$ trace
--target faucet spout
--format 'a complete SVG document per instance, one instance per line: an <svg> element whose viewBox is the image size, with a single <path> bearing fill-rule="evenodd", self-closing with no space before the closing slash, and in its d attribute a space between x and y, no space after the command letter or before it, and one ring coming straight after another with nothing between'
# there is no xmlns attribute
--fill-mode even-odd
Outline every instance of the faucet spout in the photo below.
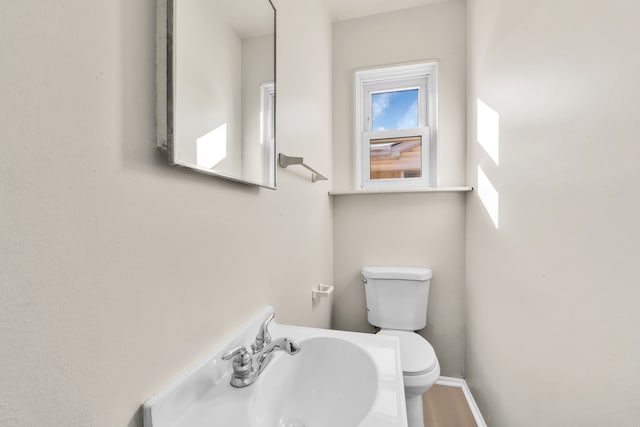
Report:
<svg viewBox="0 0 640 427"><path fill-rule="evenodd" d="M257 364L258 362L257 372L258 376L270 362L275 352L281 351L291 355L295 355L301 350L301 346L297 342L290 338L282 337L272 341L261 350L257 355Z"/></svg>
<svg viewBox="0 0 640 427"><path fill-rule="evenodd" d="M275 318L275 313L271 313L262 323L256 336L255 341L251 346L255 354L263 350L264 346L269 344L272 338L268 330L269 323Z"/></svg>
<svg viewBox="0 0 640 427"><path fill-rule="evenodd" d="M301 350L301 346L297 342L290 338L283 337L272 341L266 346L264 348L261 353L264 354L269 354L275 351L282 351L288 354L293 355L297 353Z"/></svg>

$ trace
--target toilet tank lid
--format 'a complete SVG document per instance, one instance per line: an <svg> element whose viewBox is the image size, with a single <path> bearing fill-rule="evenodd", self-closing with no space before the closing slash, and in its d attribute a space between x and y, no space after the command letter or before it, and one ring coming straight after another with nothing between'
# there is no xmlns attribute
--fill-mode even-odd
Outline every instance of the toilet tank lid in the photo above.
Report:
<svg viewBox="0 0 640 427"><path fill-rule="evenodd" d="M365 278L380 279L414 280L427 280L432 278L432 273L431 269L423 267L409 267L387 266L364 266L362 269L362 274Z"/></svg>

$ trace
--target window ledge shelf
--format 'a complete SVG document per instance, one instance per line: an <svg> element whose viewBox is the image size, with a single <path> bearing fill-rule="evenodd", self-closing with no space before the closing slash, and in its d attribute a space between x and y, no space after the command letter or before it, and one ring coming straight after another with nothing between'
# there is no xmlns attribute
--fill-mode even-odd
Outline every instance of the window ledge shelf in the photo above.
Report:
<svg viewBox="0 0 640 427"><path fill-rule="evenodd" d="M329 191L329 196L355 195L385 194L417 193L440 193L463 192L469 192L473 190L473 187L467 186L461 186L459 187L427 187L417 188L389 188L371 189L359 190L337 191Z"/></svg>

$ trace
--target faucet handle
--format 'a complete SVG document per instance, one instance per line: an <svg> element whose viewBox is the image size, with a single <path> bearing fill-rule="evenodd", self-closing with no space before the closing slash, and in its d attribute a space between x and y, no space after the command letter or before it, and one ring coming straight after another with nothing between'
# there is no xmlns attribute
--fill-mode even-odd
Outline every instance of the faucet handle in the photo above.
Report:
<svg viewBox="0 0 640 427"><path fill-rule="evenodd" d="M254 353L261 351L265 345L271 343L271 336L268 330L268 326L275 316L275 313L272 312L263 322L260 327L256 336L255 341L251 346Z"/></svg>
<svg viewBox="0 0 640 427"><path fill-rule="evenodd" d="M224 360L228 360L233 359L232 365L233 367L234 375L241 376L250 372L252 367L252 361L250 353L244 345L240 345L233 348L223 355L222 358Z"/></svg>

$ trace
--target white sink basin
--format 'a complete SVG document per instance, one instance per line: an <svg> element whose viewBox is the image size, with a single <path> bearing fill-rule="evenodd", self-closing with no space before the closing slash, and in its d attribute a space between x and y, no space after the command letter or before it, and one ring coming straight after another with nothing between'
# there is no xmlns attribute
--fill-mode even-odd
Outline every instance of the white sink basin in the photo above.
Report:
<svg viewBox="0 0 640 427"><path fill-rule="evenodd" d="M302 350L294 356L279 354L264 371L256 384L251 406L254 410L252 420L255 427L310 427L315 426L354 427L361 423L372 407L376 396L378 373L374 362L369 354L359 346L343 339L328 337L318 337L300 341Z"/></svg>
<svg viewBox="0 0 640 427"><path fill-rule="evenodd" d="M145 402L144 407L144 427L407 427L403 382L398 342L395 337L282 325L272 322L270 331L273 338L288 337L300 343L301 350L296 354L277 353L255 382L247 387L234 389L229 383L232 369L229 361L222 361L221 356L228 349L239 344L248 346L253 340L261 322L271 311L272 307L267 307L223 345L216 353Z"/></svg>

